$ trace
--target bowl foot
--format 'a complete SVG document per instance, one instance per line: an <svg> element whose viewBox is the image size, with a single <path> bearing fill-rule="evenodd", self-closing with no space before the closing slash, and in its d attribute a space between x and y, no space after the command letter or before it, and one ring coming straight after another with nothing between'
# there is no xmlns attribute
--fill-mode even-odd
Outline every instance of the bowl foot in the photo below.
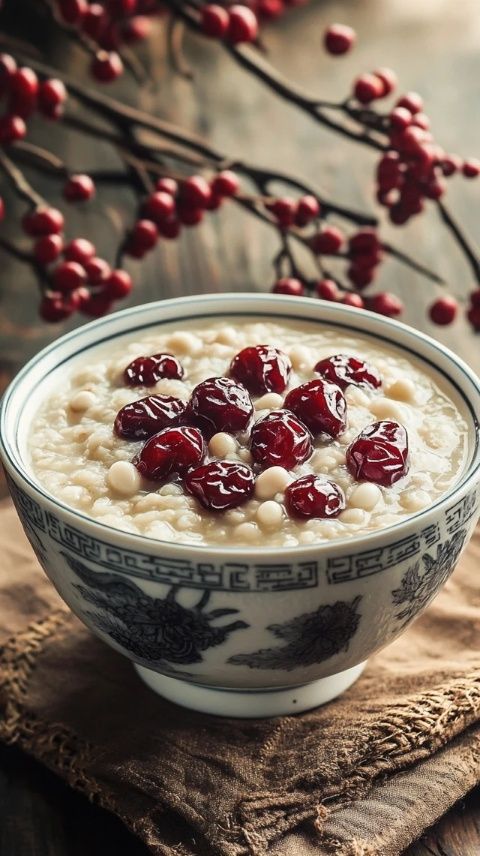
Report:
<svg viewBox="0 0 480 856"><path fill-rule="evenodd" d="M366 661L356 666L336 674L296 687L265 690L243 690L211 688L171 678L139 665L135 664L135 669L142 680L153 690L164 698L179 705L196 711L225 717L254 718L270 717L297 713L317 707L330 701L343 693L357 680L366 665Z"/></svg>

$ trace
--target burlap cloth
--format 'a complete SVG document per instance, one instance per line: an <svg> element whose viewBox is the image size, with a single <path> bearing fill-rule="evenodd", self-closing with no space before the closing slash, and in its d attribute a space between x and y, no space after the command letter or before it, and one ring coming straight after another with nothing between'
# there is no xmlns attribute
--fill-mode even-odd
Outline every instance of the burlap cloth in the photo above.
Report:
<svg viewBox="0 0 480 856"><path fill-rule="evenodd" d="M129 663L97 640L65 609L40 569L9 503L0 508L1 555L0 581L0 740L22 747L92 799L117 814L155 853L171 856L270 854L277 856L393 856L402 850L480 780L480 641L479 532L454 575L433 605L397 642L371 660L363 677L341 698L313 712L270 720L226 720L194 714L162 701L140 683Z"/></svg>

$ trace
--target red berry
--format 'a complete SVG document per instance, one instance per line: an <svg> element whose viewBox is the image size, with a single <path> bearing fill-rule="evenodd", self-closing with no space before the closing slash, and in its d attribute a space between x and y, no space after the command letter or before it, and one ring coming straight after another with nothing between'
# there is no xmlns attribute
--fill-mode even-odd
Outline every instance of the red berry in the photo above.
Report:
<svg viewBox="0 0 480 856"><path fill-rule="evenodd" d="M154 386L159 380L164 378L181 380L184 375L184 369L176 357L167 353L160 353L150 356L141 356L136 358L128 364L124 371L123 376L124 383L128 386ZM113 274L126 273L121 271L114 271Z"/></svg>
<svg viewBox="0 0 480 856"><path fill-rule="evenodd" d="M395 317L401 314L404 308L403 303L393 294L386 292L380 292L369 300L369 306L368 308L377 313L390 317Z"/></svg>
<svg viewBox="0 0 480 856"><path fill-rule="evenodd" d="M379 249L381 245L376 231L372 229L362 229L350 237L348 244L349 250L349 254L352 256L361 255L375 251Z"/></svg>
<svg viewBox="0 0 480 856"><path fill-rule="evenodd" d="M58 258L63 248L63 240L58 234L50 234L39 238L36 242L33 251L34 259L42 266L47 265Z"/></svg>
<svg viewBox="0 0 480 856"><path fill-rule="evenodd" d="M46 116L50 118L58 118L59 112L67 97L67 90L61 80L51 78L44 81L40 84L38 96L38 106L40 111Z"/></svg>
<svg viewBox="0 0 480 856"><path fill-rule="evenodd" d="M184 181L180 189L180 199L183 206L197 209L202 209L206 207L211 195L211 189L207 181L201 176L192 176Z"/></svg>
<svg viewBox="0 0 480 856"><path fill-rule="evenodd" d="M91 259L95 256L96 249L92 242L86 239L79 238L73 240L66 245L64 251L65 259L77 262L83 266Z"/></svg>
<svg viewBox="0 0 480 856"><path fill-rule="evenodd" d="M259 395L272 391L276 393L282 393L287 386L292 367L290 359L281 351L269 345L258 345L245 348L234 357L230 365L230 374L235 380L244 385L251 394Z"/></svg>
<svg viewBox="0 0 480 856"><path fill-rule="evenodd" d="M40 317L45 321L54 323L67 319L73 312L73 306L66 302L64 300L62 295L51 294L42 298L39 309Z"/></svg>
<svg viewBox="0 0 480 856"><path fill-rule="evenodd" d="M256 16L252 10L246 6L242 5L234 5L229 8L229 17L228 28L226 36L230 43L235 44L254 41L257 37L258 33L258 22Z"/></svg>
<svg viewBox="0 0 480 856"><path fill-rule="evenodd" d="M452 296L445 296L432 303L429 309L429 317L435 324L442 325L448 325L453 322L457 314L458 308L458 303Z"/></svg>
<svg viewBox="0 0 480 856"><path fill-rule="evenodd" d="M313 449L311 436L306 426L291 413L286 410L277 410L272 412L255 423L251 432L251 443L250 448L253 459L264 468L277 465L291 469L307 460L311 456Z"/></svg>
<svg viewBox="0 0 480 856"><path fill-rule="evenodd" d="M390 112L389 116L391 127L397 130L403 130L411 124L412 120L412 116L411 112L404 107L396 107Z"/></svg>
<svg viewBox="0 0 480 856"><path fill-rule="evenodd" d="M177 218L173 217L158 224L159 231L162 237L169 239L176 239L179 235L181 231L181 225Z"/></svg>
<svg viewBox="0 0 480 856"><path fill-rule="evenodd" d="M201 28L204 35L212 38L223 39L227 32L229 25L229 13L227 9L221 6L214 4L206 4L201 11Z"/></svg>
<svg viewBox="0 0 480 856"><path fill-rule="evenodd" d="M346 508L345 496L342 489L333 482L320 475L310 474L301 477L288 485L285 491L285 503L288 514L293 517L302 518L335 518Z"/></svg>
<svg viewBox="0 0 480 856"><path fill-rule="evenodd" d="M279 224L281 226L285 228L293 224L296 212L296 201L288 197L282 197L267 203L266 207L273 215Z"/></svg>
<svg viewBox="0 0 480 856"><path fill-rule="evenodd" d="M104 283L108 278L111 272L110 265L104 260L98 257L94 257L87 260L84 265L88 281L92 285L98 285Z"/></svg>
<svg viewBox="0 0 480 856"><path fill-rule="evenodd" d="M213 189L209 200L206 206L206 210L213 211L218 209L223 203L225 197L224 197L213 192Z"/></svg>
<svg viewBox="0 0 480 856"><path fill-rule="evenodd" d="M174 474L185 476L190 468L198 466L203 460L205 456L205 444L201 433L197 428L188 426L166 428L156 434L147 441L133 462L140 474L149 480L164 481Z"/></svg>
<svg viewBox="0 0 480 856"><path fill-rule="evenodd" d="M10 79L10 111L25 118L30 115L36 106L39 84L37 76L33 70L27 67L23 67L17 69Z"/></svg>
<svg viewBox="0 0 480 856"><path fill-rule="evenodd" d="M360 295L354 293L348 292L342 297L340 302L345 305L360 309L363 309L365 305L364 301Z"/></svg>
<svg viewBox="0 0 480 856"><path fill-rule="evenodd" d="M471 158L464 161L462 169L462 173L464 177L469 178L476 178L480 173L480 161L474 158Z"/></svg>
<svg viewBox="0 0 480 856"><path fill-rule="evenodd" d="M66 23L72 24L76 24L80 23L87 10L87 4L86 0L58 0L58 5L61 16Z"/></svg>
<svg viewBox="0 0 480 856"><path fill-rule="evenodd" d="M428 130L430 127L430 121L428 117L423 113L417 113L413 116L411 124L414 126L419 127L424 130Z"/></svg>
<svg viewBox="0 0 480 856"><path fill-rule="evenodd" d="M468 320L475 331L480 331L480 306L474 305L469 308L467 312L467 316Z"/></svg>
<svg viewBox="0 0 480 856"><path fill-rule="evenodd" d="M361 289L365 288L373 282L375 278L375 272L374 268L367 265L362 265L352 264L347 270L347 276L349 280L357 289Z"/></svg>
<svg viewBox="0 0 480 856"><path fill-rule="evenodd" d="M63 229L64 223L64 219L62 214L59 210L52 207L40 207L24 215L22 222L22 226L24 231L28 234L35 237L45 235L60 233Z"/></svg>
<svg viewBox="0 0 480 856"><path fill-rule="evenodd" d="M101 294L96 294L94 295L89 295L89 297L83 300L80 307L81 311L88 316L95 318L102 317L109 312L112 307L112 301Z"/></svg>
<svg viewBox="0 0 480 856"><path fill-rule="evenodd" d="M383 82L376 75L367 73L360 76L354 83L354 87L353 94L358 101L363 104L368 104L378 98L382 97L384 88Z"/></svg>
<svg viewBox="0 0 480 856"><path fill-rule="evenodd" d="M427 198L437 200L441 198L444 194L446 190L445 182L439 178L433 178L425 184L424 188L424 193Z"/></svg>
<svg viewBox="0 0 480 856"><path fill-rule="evenodd" d="M131 255L135 255L137 251L142 255L153 248L156 244L158 240L158 229L153 221L147 219L143 219L136 222L130 234L127 246L127 250Z"/></svg>
<svg viewBox="0 0 480 856"><path fill-rule="evenodd" d="M412 212L411 212L403 205L397 204L393 204L389 210L389 218L393 225L402 225L406 223L410 217Z"/></svg>
<svg viewBox="0 0 480 856"><path fill-rule="evenodd" d="M470 292L469 296L472 306L476 307L480 307L480 288Z"/></svg>
<svg viewBox="0 0 480 856"><path fill-rule="evenodd" d="M121 38L120 21L108 20L108 18L106 24L98 39L100 47L107 51L117 52L121 43Z"/></svg>
<svg viewBox="0 0 480 856"><path fill-rule="evenodd" d="M2 197L0 197L0 222L4 220L5 216L5 205L4 201Z"/></svg>
<svg viewBox="0 0 480 856"><path fill-rule="evenodd" d="M342 55L348 52L352 47L356 40L356 33L352 28L346 25L338 24L331 24L324 33L324 45L326 50L333 55Z"/></svg>
<svg viewBox="0 0 480 856"><path fill-rule="evenodd" d="M286 397L284 403L285 409L293 412L310 431L315 436L325 434L331 437L336 437L346 428L346 403L343 393L337 385L319 378L304 383L290 391Z"/></svg>
<svg viewBox="0 0 480 856"><path fill-rule="evenodd" d="M444 176L449 177L457 172L462 169L462 162L460 157L454 154L447 155L441 160L440 165Z"/></svg>
<svg viewBox="0 0 480 856"><path fill-rule="evenodd" d="M168 194L173 197L177 196L178 190L178 183L173 178L165 177L160 177L156 182L155 186L157 191L163 192Z"/></svg>
<svg viewBox="0 0 480 856"><path fill-rule="evenodd" d="M255 479L251 468L244 464L227 461L213 461L189 472L185 478L185 488L208 510L214 512L224 511L238 506L250 498L253 494Z"/></svg>
<svg viewBox="0 0 480 856"><path fill-rule="evenodd" d="M132 290L133 286L132 279L128 273L120 268L112 271L104 283L103 288L103 295L109 299L116 300L126 297Z"/></svg>
<svg viewBox="0 0 480 856"><path fill-rule="evenodd" d="M163 395L151 395L126 405L120 409L116 416L114 424L114 430L118 437L135 440L146 439L166 428L179 425L186 410L186 403L177 398Z"/></svg>
<svg viewBox="0 0 480 856"><path fill-rule="evenodd" d="M400 98L397 102L396 106L404 108L410 112L413 115L422 111L423 109L423 100L420 95L414 92L408 92Z"/></svg>
<svg viewBox="0 0 480 856"><path fill-rule="evenodd" d="M108 23L108 16L104 7L99 3L91 3L88 7L83 18L82 25L82 30L93 40L98 42Z"/></svg>
<svg viewBox="0 0 480 856"><path fill-rule="evenodd" d="M319 298L329 301L336 301L340 298L340 293L337 284L333 280L327 279L316 282L315 290Z"/></svg>
<svg viewBox="0 0 480 856"><path fill-rule="evenodd" d="M10 54L1 53L0 56L0 96L2 96L9 88L11 80L17 68L16 60Z"/></svg>
<svg viewBox="0 0 480 856"><path fill-rule="evenodd" d="M150 33L152 24L150 20L147 16L137 15L126 20L122 26L122 37L126 44L131 44L142 41L147 38Z"/></svg>
<svg viewBox="0 0 480 856"><path fill-rule="evenodd" d="M381 68L374 71L373 73L375 77L379 78L383 86L382 97L385 97L391 94L397 87L397 76L393 70L388 68Z"/></svg>
<svg viewBox="0 0 480 856"><path fill-rule="evenodd" d="M304 226L320 215L320 205L315 196L309 194L303 196L298 200L295 215L295 224L299 226Z"/></svg>
<svg viewBox="0 0 480 856"><path fill-rule="evenodd" d="M0 144L7 145L11 143L24 138L27 130L25 123L22 117L18 115L8 114L0 117Z"/></svg>
<svg viewBox="0 0 480 856"><path fill-rule="evenodd" d="M180 201L177 208L177 215L180 222L184 225L191 227L195 226L201 222L204 216L204 208L195 208L190 206L189 204L185 205Z"/></svg>
<svg viewBox="0 0 480 856"><path fill-rule="evenodd" d="M320 232L319 232L310 239L310 244L312 251L319 255L334 255L339 252L344 242L344 235L339 229L333 226L327 226Z"/></svg>
<svg viewBox="0 0 480 856"><path fill-rule="evenodd" d="M207 435L211 436L220 430L233 433L247 430L253 417L254 408L248 391L234 380L226 377L214 377L206 380L196 386L191 394L189 408L191 415L195 422Z"/></svg>
<svg viewBox="0 0 480 856"><path fill-rule="evenodd" d="M106 6L112 17L119 17L130 16L137 11L137 0L106 0Z"/></svg>
<svg viewBox="0 0 480 856"><path fill-rule="evenodd" d="M285 9L284 0L257 0L256 8L256 12L259 17L270 20L273 20L280 17L284 13Z"/></svg>
<svg viewBox="0 0 480 856"><path fill-rule="evenodd" d="M375 368L361 359L350 355L338 354L321 360L315 365L314 370L325 379L335 384L343 389L350 385L372 389L376 389L380 387L382 382L380 376Z"/></svg>
<svg viewBox="0 0 480 856"><path fill-rule="evenodd" d="M85 270L78 262L70 261L66 261L59 264L52 273L52 281L54 286L59 292L63 293L71 291L83 285L86 281L86 274Z"/></svg>
<svg viewBox="0 0 480 856"><path fill-rule="evenodd" d="M123 63L117 52L109 52L102 50L94 57L91 67L91 71L96 80L100 82L107 83L112 82L118 78L123 72Z"/></svg>
<svg viewBox="0 0 480 856"><path fill-rule="evenodd" d="M149 196L145 201L142 207L142 211L144 215L158 225L168 218L171 217L175 209L175 203L172 194L163 190L159 190Z"/></svg>
<svg viewBox="0 0 480 856"><path fill-rule="evenodd" d="M64 186L63 191L64 198L70 202L77 202L90 200L95 195L95 186L90 176L83 174L71 175Z"/></svg>
<svg viewBox="0 0 480 856"><path fill-rule="evenodd" d="M237 175L232 170L224 170L217 174L211 182L211 187L212 193L220 197L229 197L233 196L238 192L240 185Z"/></svg>
<svg viewBox="0 0 480 856"><path fill-rule="evenodd" d="M379 421L368 426L363 430L347 449L346 458L347 469L356 480L373 482L388 487L392 485L407 474L409 468L408 451L408 439L406 429L396 421Z"/></svg>
<svg viewBox="0 0 480 856"><path fill-rule="evenodd" d="M292 296L300 296L304 295L305 289L304 284L298 279L291 277L287 277L279 279L275 282L272 288L272 292L274 293Z"/></svg>

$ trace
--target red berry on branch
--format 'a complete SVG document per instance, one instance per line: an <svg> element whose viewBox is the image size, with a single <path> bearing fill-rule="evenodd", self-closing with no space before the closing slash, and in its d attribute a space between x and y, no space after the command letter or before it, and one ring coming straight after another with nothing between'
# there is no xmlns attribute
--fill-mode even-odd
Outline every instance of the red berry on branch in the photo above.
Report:
<svg viewBox="0 0 480 856"><path fill-rule="evenodd" d="M158 229L153 221L147 219L143 219L136 222L130 234L127 249L130 248L143 254L152 249L156 244L158 240ZM131 254L135 255L135 251Z"/></svg>
<svg viewBox="0 0 480 856"><path fill-rule="evenodd" d="M86 0L58 0L58 6L61 16L65 22L73 25L78 24L81 22L87 10L88 5Z"/></svg>
<svg viewBox="0 0 480 856"><path fill-rule="evenodd" d="M40 317L45 321L53 323L64 320L72 314L75 308L73 303L65 300L63 295L56 293L50 293L42 298L39 308Z"/></svg>
<svg viewBox="0 0 480 856"><path fill-rule="evenodd" d="M172 217L158 224L159 231L161 236L169 240L173 240L177 238L181 231L181 224L177 218Z"/></svg>
<svg viewBox="0 0 480 856"><path fill-rule="evenodd" d="M223 170L214 177L211 183L211 189L213 194L222 197L232 197L238 192L240 185L238 177L232 170Z"/></svg>
<svg viewBox="0 0 480 856"><path fill-rule="evenodd" d="M458 308L458 302L452 297L447 295L435 301L429 308L429 317L436 325L448 325L453 322L457 314Z"/></svg>
<svg viewBox="0 0 480 856"><path fill-rule="evenodd" d="M364 301L360 295L351 292L347 292L341 299L341 303L345 305L360 309L363 309L365 305Z"/></svg>
<svg viewBox="0 0 480 856"><path fill-rule="evenodd" d="M10 55L2 52L0 55L0 97L9 89L11 80L17 68L16 60Z"/></svg>
<svg viewBox="0 0 480 856"><path fill-rule="evenodd" d="M52 78L41 82L38 94L38 107L41 113L48 118L56 119L60 116L61 109L67 97L67 91L62 81L57 79Z"/></svg>
<svg viewBox="0 0 480 856"><path fill-rule="evenodd" d="M285 277L277 280L272 287L272 292L274 293L293 296L302 296L305 292L304 284L298 279L293 277Z"/></svg>
<svg viewBox="0 0 480 856"><path fill-rule="evenodd" d="M159 190L151 194L145 201L142 207L142 212L147 218L152 220L158 225L168 218L171 217L175 209L175 203L172 194L163 190Z"/></svg>
<svg viewBox="0 0 480 856"><path fill-rule="evenodd" d="M206 206L206 210L213 211L218 209L223 204L225 197L217 194L212 191L210 198Z"/></svg>
<svg viewBox="0 0 480 856"><path fill-rule="evenodd" d="M66 261L59 264L52 274L52 281L55 288L62 293L71 291L83 285L86 281L86 273L84 267L77 262L71 261Z"/></svg>
<svg viewBox="0 0 480 856"><path fill-rule="evenodd" d="M206 208L211 195L211 189L206 179L201 176L192 176L184 181L180 188L180 201L183 206L190 206L193 208Z"/></svg>
<svg viewBox="0 0 480 856"><path fill-rule="evenodd" d="M263 19L272 20L279 18L284 13L285 9L284 0L257 0L255 10L257 15Z"/></svg>
<svg viewBox="0 0 480 856"><path fill-rule="evenodd" d="M411 124L414 126L420 127L424 130L429 130L430 126L430 120L426 114L422 113L417 113L413 116Z"/></svg>
<svg viewBox="0 0 480 856"><path fill-rule="evenodd" d="M477 178L480 174L480 161L474 158L470 158L464 161L462 169L462 173L465 178Z"/></svg>
<svg viewBox="0 0 480 856"><path fill-rule="evenodd" d="M178 190L178 183L173 178L165 177L161 177L156 181L155 187L157 191L166 193L173 197L177 196Z"/></svg>
<svg viewBox="0 0 480 856"><path fill-rule="evenodd" d="M229 13L227 9L222 6L214 4L206 4L201 11L201 19L200 23L202 31L205 35L211 38L223 39L227 32L229 25Z"/></svg>
<svg viewBox="0 0 480 856"><path fill-rule="evenodd" d="M340 292L336 283L330 279L319 280L315 285L315 290L318 297L328 301L336 301L340 299Z"/></svg>
<svg viewBox="0 0 480 856"><path fill-rule="evenodd" d="M393 294L386 292L380 292L369 300L368 307L371 311L381 314L388 317L395 317L401 314L404 308L403 303Z"/></svg>
<svg viewBox="0 0 480 856"><path fill-rule="evenodd" d="M202 220L204 216L204 212L205 208L195 208L190 205L179 202L177 209L177 213L180 223L186 226L191 227L198 225Z"/></svg>
<svg viewBox="0 0 480 856"><path fill-rule="evenodd" d="M384 88L383 83L377 75L365 73L354 81L353 94L358 101L363 104L369 104L374 100L382 97Z"/></svg>
<svg viewBox="0 0 480 856"><path fill-rule="evenodd" d="M403 225L408 221L410 217L412 212L407 209L404 205L400 204L393 204L389 210L389 218L391 223L398 226Z"/></svg>
<svg viewBox="0 0 480 856"><path fill-rule="evenodd" d="M68 243L65 247L64 252L65 260L77 262L83 266L95 256L96 249L93 243L86 239L81 238L77 238Z"/></svg>
<svg viewBox="0 0 480 856"><path fill-rule="evenodd" d="M382 97L385 97L389 95L396 89L398 81L395 73L392 69L386 68L381 68L374 71L373 73L375 77L379 78L383 86Z"/></svg>
<svg viewBox="0 0 480 856"><path fill-rule="evenodd" d="M131 44L145 40L151 32L151 21L147 16L137 15L125 21L122 25L122 35L123 39L126 44Z"/></svg>
<svg viewBox="0 0 480 856"><path fill-rule="evenodd" d="M132 16L137 10L137 0L105 0L105 4L112 17Z"/></svg>
<svg viewBox="0 0 480 856"><path fill-rule="evenodd" d="M293 224L296 212L296 201L288 197L282 197L267 203L266 204L267 209L271 212L281 227L285 228Z"/></svg>
<svg viewBox="0 0 480 856"><path fill-rule="evenodd" d="M7 145L16 141L24 138L27 130L26 125L22 117L18 115L6 114L0 118L0 144Z"/></svg>
<svg viewBox="0 0 480 856"><path fill-rule="evenodd" d="M469 296L472 306L479 307L480 309L480 288L471 292Z"/></svg>
<svg viewBox="0 0 480 856"><path fill-rule="evenodd" d="M39 82L36 74L31 68L25 67L17 69L10 79L10 94L9 103L11 112L24 118L28 117L33 111L36 105L39 86Z"/></svg>
<svg viewBox="0 0 480 856"><path fill-rule="evenodd" d="M326 30L324 34L324 46L328 53L336 56L345 54L352 48L356 40L356 33L352 28L346 25L338 24L331 24Z"/></svg>
<svg viewBox="0 0 480 856"><path fill-rule="evenodd" d="M106 25L99 38L99 46L108 52L111 51L116 53L120 47L121 43L120 21L108 20Z"/></svg>
<svg viewBox="0 0 480 856"><path fill-rule="evenodd" d="M475 331L480 331L480 306L471 306L467 312L467 318L471 325Z"/></svg>
<svg viewBox="0 0 480 856"><path fill-rule="evenodd" d="M123 72L123 63L118 53L114 51L109 52L102 50L94 57L91 67L91 71L96 80L100 82L107 83L112 82L118 78Z"/></svg>
<svg viewBox="0 0 480 856"><path fill-rule="evenodd" d="M95 185L92 179L87 174L77 174L70 177L65 184L63 190L63 195L66 200L70 202L74 202L87 201L93 198L95 194Z"/></svg>
<svg viewBox="0 0 480 856"><path fill-rule="evenodd" d="M229 8L229 19L226 37L230 43L236 44L255 41L258 34L258 22L256 16L252 10L246 6L242 5L234 5Z"/></svg>
<svg viewBox="0 0 480 856"><path fill-rule="evenodd" d="M390 112L389 117L390 123L392 128L396 130L403 130L411 124L412 120L412 115L409 110L404 107L397 107Z"/></svg>
<svg viewBox="0 0 480 856"><path fill-rule="evenodd" d="M344 235L339 229L333 226L328 226L316 234L309 240L309 244L313 252L319 255L336 255L340 250L345 240Z"/></svg>
<svg viewBox="0 0 480 856"><path fill-rule="evenodd" d="M82 30L92 39L98 42L108 22L108 16L104 7L99 3L91 3L88 7L83 18L82 25Z"/></svg>
<svg viewBox="0 0 480 856"><path fill-rule="evenodd" d="M110 311L112 307L112 301L100 293L95 295L92 294L81 303L80 310L87 316L95 318L102 317Z"/></svg>
<svg viewBox="0 0 480 856"><path fill-rule="evenodd" d="M22 228L27 234L35 237L44 235L57 234L63 230L64 224L64 218L62 214L58 209L51 207L40 207L27 213L22 220Z"/></svg>
<svg viewBox="0 0 480 856"><path fill-rule="evenodd" d="M352 256L359 254L371 253L379 250L381 246L377 232L373 229L366 229L368 228L360 230L350 237L348 243L349 254Z"/></svg>
<svg viewBox="0 0 480 856"><path fill-rule="evenodd" d="M36 242L33 249L33 255L37 263L43 266L48 265L59 257L63 249L63 241L60 235L56 234L49 234L42 237L40 237Z"/></svg>
<svg viewBox="0 0 480 856"><path fill-rule="evenodd" d="M357 287L355 288L361 289L365 288L373 282L375 278L375 272L373 268L367 266L352 264L347 271L347 276L351 283Z"/></svg>
<svg viewBox="0 0 480 856"><path fill-rule="evenodd" d="M299 226L304 226L320 215L320 204L315 196L307 194L298 199L295 216L295 224Z"/></svg>
<svg viewBox="0 0 480 856"><path fill-rule="evenodd" d="M449 177L453 175L462 169L462 161L460 157L454 154L449 154L444 157L440 162L440 166L444 176Z"/></svg>
<svg viewBox="0 0 480 856"><path fill-rule="evenodd" d="M103 296L108 299L117 300L125 297L132 291L133 285L132 279L126 271L121 269L117 269L112 271L105 283L103 290Z"/></svg>
<svg viewBox="0 0 480 856"><path fill-rule="evenodd" d="M98 257L94 257L87 260L84 265L88 282L92 285L99 285L105 282L110 275L111 271L110 265L103 259Z"/></svg>
<svg viewBox="0 0 480 856"><path fill-rule="evenodd" d="M408 92L400 98L397 102L396 107L404 108L410 112L413 115L422 111L424 106L422 97L418 93L412 92Z"/></svg>

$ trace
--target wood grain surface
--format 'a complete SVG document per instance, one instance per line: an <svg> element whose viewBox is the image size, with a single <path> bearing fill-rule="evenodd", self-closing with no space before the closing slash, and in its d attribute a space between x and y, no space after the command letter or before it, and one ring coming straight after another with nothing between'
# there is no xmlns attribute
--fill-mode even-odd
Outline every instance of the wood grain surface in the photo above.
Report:
<svg viewBox="0 0 480 856"><path fill-rule="evenodd" d="M446 149L478 156L480 75L480 8L478 0L347 0L318 3L297 10L268 33L272 59L284 73L323 97L342 98L356 73L388 64L398 71L403 89L423 92L436 137ZM187 56L196 76L193 84L175 77L164 68L165 45L160 33L151 48L159 86L145 95L144 105L189 128L197 129L228 153L291 171L320 186L332 198L367 210L371 208L373 155L337 138L282 102L233 65L217 46L188 42ZM113 853L123 856L147 856L147 850L128 834L117 820L89 804L35 762L12 749L0 748L0 856L98 856ZM218 291L267 290L272 279L270 262L277 246L270 231L230 205L221 215L211 214L200 228L187 230L179 243L165 243L142 266L131 264L138 284L131 303L183 294ZM36 291L26 272L2 258L0 285L0 384L4 384L28 358L51 339L68 329L51 328L36 321ZM469 283L469 271L432 212L404 230L385 229L386 237L445 274L453 291L462 292ZM411 848L405 856L480 856L480 792L478 788ZM128 219L128 190L110 189L99 192L108 216L97 207L68 214L72 235L94 234L100 252L111 259L119 217ZM425 308L435 294L427 282L391 260L384 266L380 286L397 292L407 303L405 320L439 336L425 318ZM325 56L320 45L324 25L337 20L353 24L360 39L353 55L342 62ZM480 235L478 184L457 180L451 185L450 204L478 242ZM78 138L61 142L63 156L82 168L111 162L110 151ZM441 339L480 370L478 341L462 322L440 334ZM50 59L64 64L83 61L62 53L63 47L50 44ZM121 93L127 99L132 96L127 85Z"/></svg>

